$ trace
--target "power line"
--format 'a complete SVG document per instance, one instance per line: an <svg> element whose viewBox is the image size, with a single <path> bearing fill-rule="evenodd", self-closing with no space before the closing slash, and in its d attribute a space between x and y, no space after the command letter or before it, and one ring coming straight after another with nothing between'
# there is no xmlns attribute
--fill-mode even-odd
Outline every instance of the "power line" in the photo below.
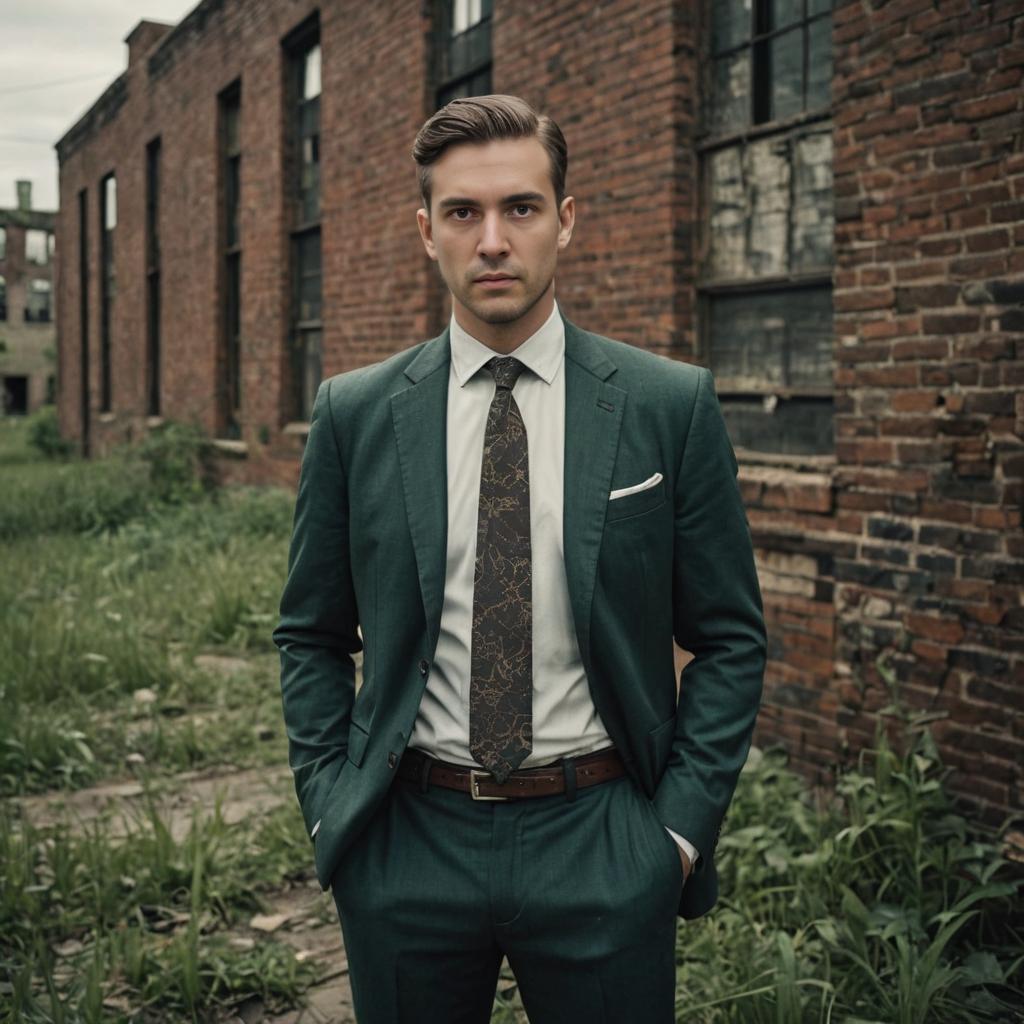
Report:
<svg viewBox="0 0 1024 1024"><path fill-rule="evenodd" d="M101 77L110 77L110 72L97 72L92 74L22 86L0 89L0 95L8 95L56 87L88 81Z"/></svg>

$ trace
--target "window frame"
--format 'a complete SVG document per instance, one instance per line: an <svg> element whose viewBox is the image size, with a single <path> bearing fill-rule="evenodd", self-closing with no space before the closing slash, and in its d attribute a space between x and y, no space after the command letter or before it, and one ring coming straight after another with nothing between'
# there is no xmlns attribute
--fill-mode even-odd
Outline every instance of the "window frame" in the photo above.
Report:
<svg viewBox="0 0 1024 1024"><path fill-rule="evenodd" d="M710 0L702 6L706 26L702 36L703 66L700 129L695 145L698 168L698 192L702 212L699 221L696 291L697 309L697 347L700 360L714 369L713 305L720 297L749 296L754 301L758 295L783 292L794 294L810 289L831 289L835 254L829 264L802 269L739 277L716 276L711 273L713 189L711 166L714 153L734 147L742 153L752 144L767 138L786 140L790 170L796 166L793 141L803 135L816 133L832 121L831 103L779 119L757 121L756 96L759 86L772 85L754 66L756 53L781 34L800 29L803 41L801 87L804 104L810 79L808 34L811 23L831 17L831 10L809 14L809 0L802 0L800 17L783 27L764 27L774 0L753 0L749 39L714 52L712 42L712 6L717 0ZM772 381L767 371L760 385L737 386L734 379L716 374L716 387L725 412L732 402L737 410L761 399L766 411L777 409L780 402L805 404L809 415L817 415L823 402L832 404L830 422L834 422L834 387L798 386ZM715 133L712 127L715 105L714 84L717 61L745 50L749 51L750 59L748 123L742 127ZM833 461L834 440L814 451L784 451L737 446L747 458L757 461L797 460ZM785 449L788 435L781 429L771 438ZM786 211L788 236L794 209L791 195ZM792 267L794 250L787 236L786 261ZM789 347L781 356L783 369L794 349Z"/></svg>
<svg viewBox="0 0 1024 1024"><path fill-rule="evenodd" d="M321 107L324 59L318 14L314 15L287 36L283 43L286 79L285 102L286 171L284 175L285 207L288 212L289 293L286 371L287 386L283 392L284 422L308 422L323 370L322 343L323 333L322 218ZM315 239L320 248L318 306L319 317L302 317L302 282L304 275L300 257L305 241ZM303 178L305 166L303 149L308 133L309 110L316 110L316 151L315 200L311 206ZM308 59L313 50L319 50L320 92L314 97L304 97L305 73Z"/></svg>
<svg viewBox="0 0 1024 1024"><path fill-rule="evenodd" d="M465 26L461 31L455 31L456 6L461 0L436 0L433 10L432 72L435 109L439 109L452 99L463 96L482 95L492 92L493 46L493 0L480 0L480 16L478 20ZM474 59L471 54L467 56L465 66L460 66L460 49L470 51L479 43L481 54ZM458 70L451 71L453 63Z"/></svg>
<svg viewBox="0 0 1024 1024"><path fill-rule="evenodd" d="M116 298L116 250L114 234L117 228L117 180L115 171L109 171L99 179L100 281L100 413L110 413L113 406L112 339L111 334L113 311Z"/></svg>

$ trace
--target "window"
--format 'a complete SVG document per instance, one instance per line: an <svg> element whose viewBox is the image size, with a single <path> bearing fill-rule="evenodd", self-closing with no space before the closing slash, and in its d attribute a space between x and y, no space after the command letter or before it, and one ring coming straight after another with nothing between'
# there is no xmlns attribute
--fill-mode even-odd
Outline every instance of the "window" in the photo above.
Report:
<svg viewBox="0 0 1024 1024"><path fill-rule="evenodd" d="M780 454L824 454L832 451L833 327L831 280L833 259L832 146L830 114L831 50L831 0L717 0L710 4L710 39L705 82L704 135L699 145L703 194L703 240L699 283L702 345L716 379L723 411L736 447Z"/></svg>
<svg viewBox="0 0 1024 1024"><path fill-rule="evenodd" d="M0 225L0 260L6 260L6 228Z"/></svg>
<svg viewBox="0 0 1024 1024"><path fill-rule="evenodd" d="M314 22L295 36L289 46L289 65L293 103L288 127L289 137L290 182L288 207L291 212L291 406L287 418L294 420L308 420L322 375L321 247L320 209L320 114L321 58L318 23Z"/></svg>
<svg viewBox="0 0 1024 1024"><path fill-rule="evenodd" d="M44 266L49 265L53 252L53 233L42 230L28 229L25 233L25 246L26 262L31 265Z"/></svg>
<svg viewBox="0 0 1024 1024"><path fill-rule="evenodd" d="M6 281L4 276L0 274L0 322L5 321L7 317Z"/></svg>
<svg viewBox="0 0 1024 1024"><path fill-rule="evenodd" d="M2 378L3 391L0 395L1 412L7 415L25 415L28 411L28 376L17 375L19 376L6 376Z"/></svg>
<svg viewBox="0 0 1024 1024"><path fill-rule="evenodd" d="M29 279L26 293L26 303L24 311L24 320L28 323L49 323L52 318L52 287L50 281L41 279Z"/></svg>
<svg viewBox="0 0 1024 1024"><path fill-rule="evenodd" d="M106 412L112 409L111 327L113 307L116 294L116 280L114 262L114 240L117 221L117 202L116 179L112 173L101 179L100 189L101 281L100 393L100 410Z"/></svg>
<svg viewBox="0 0 1024 1024"><path fill-rule="evenodd" d="M241 167L240 124L240 88L237 82L220 96L221 177L222 231L222 305L221 342L218 360L217 407L217 431L220 436L234 438L240 437L241 378L240 367L240 275L241 253L239 220Z"/></svg>
<svg viewBox="0 0 1024 1024"><path fill-rule="evenodd" d="M160 413L160 366L161 360L160 337L160 251L159 228L160 166L161 142L157 137L146 146L146 233L145 246L147 349L146 374L146 393L147 415L157 417Z"/></svg>
<svg viewBox="0 0 1024 1024"><path fill-rule="evenodd" d="M435 43L434 47L436 94L436 106L440 108L454 98L489 94L492 90L491 76L492 60L491 28L492 20L492 0L440 0L435 6Z"/></svg>
<svg viewBox="0 0 1024 1024"><path fill-rule="evenodd" d="M88 228L89 218L87 189L81 189L78 195L78 224L79 240L78 253L79 311L78 324L80 333L79 370L79 389L81 436L81 448L83 456L88 457L91 452L90 432L91 428L90 390L89 385L90 370L89 347L89 249Z"/></svg>

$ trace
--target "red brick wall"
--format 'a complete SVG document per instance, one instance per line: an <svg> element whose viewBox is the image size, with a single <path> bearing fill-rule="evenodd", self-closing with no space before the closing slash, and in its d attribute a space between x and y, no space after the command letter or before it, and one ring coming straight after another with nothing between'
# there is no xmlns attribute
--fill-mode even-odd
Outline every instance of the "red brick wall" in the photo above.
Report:
<svg viewBox="0 0 1024 1024"><path fill-rule="evenodd" d="M757 741L782 741L808 775L821 776L872 738L875 712L891 700L883 675L891 673L910 708L929 711L960 789L990 815L1021 808L1024 556L1020 528L1024 433L1021 344L1024 333L1024 1L846 0L834 14L836 457L744 459L740 471L760 566L770 641L769 673ZM106 444L143 430L144 334L142 243L145 144L158 133L163 140L164 415L212 425L217 323L217 93L238 77L242 83L243 436L249 456L223 464L227 478L294 481L302 438L284 430L288 236L283 204L283 58L279 41L314 9L309 0L211 0L177 31L172 54L158 43L162 73L151 78L144 57L128 71L122 107L66 148L61 173L61 252L77 255L77 191L90 189L92 394L99 393L98 181L111 168L119 176L114 416L96 428ZM517 92L558 118L570 145L569 189L578 199L578 229L556 279L560 305L580 325L680 358L698 359L695 239L700 216L695 147L702 31L695 4L634 0L495 5L493 78L495 91ZM413 216L419 201L408 148L431 103L428 76L429 5L327 4L321 12L324 311L324 370L330 374L374 361L436 332L445 315L435 270L422 253ZM62 416L69 434L78 426L77 272L60 280Z"/></svg>
<svg viewBox="0 0 1024 1024"><path fill-rule="evenodd" d="M834 24L837 393L835 501L850 547L835 562L838 639L836 653L841 738L857 748L872 735L872 711L890 700L878 663L888 664L909 707L936 715L934 727L961 790L993 816L1022 807L1024 647L1024 540L1020 531L1024 454L1024 102L1024 3L900 0L890 3L848 3L836 12Z"/></svg>

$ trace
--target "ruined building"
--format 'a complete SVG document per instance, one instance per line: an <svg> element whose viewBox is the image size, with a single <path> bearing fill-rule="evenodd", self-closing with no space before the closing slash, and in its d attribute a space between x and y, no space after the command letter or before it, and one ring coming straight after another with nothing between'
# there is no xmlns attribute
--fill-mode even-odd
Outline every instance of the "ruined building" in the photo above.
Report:
<svg viewBox="0 0 1024 1024"><path fill-rule="evenodd" d="M872 740L876 712L898 695L908 709L928 712L959 791L992 821L1022 809L1024 758L1024 536L1021 531L1024 421L1024 2L1020 0L620 0L518 4L484 0L358 3L301 0L203 0L178 26L141 21L128 38L129 66L60 141L60 399L63 430L93 452L138 437L162 418L200 422L217 441L228 478L294 482L312 396L321 377L369 363L438 332L445 320L443 289L421 249L413 219L419 201L409 146L423 118L448 97L480 91L516 92L555 116L567 135L579 226L556 285L562 310L579 325L712 369L735 443L760 566L772 647L759 743L784 742L796 763L818 778Z"/></svg>
<svg viewBox="0 0 1024 1024"><path fill-rule="evenodd" d="M16 181L17 207L0 210L0 387L0 415L25 415L56 399L56 334L54 311L55 212L32 210L32 189L30 181Z"/></svg>

